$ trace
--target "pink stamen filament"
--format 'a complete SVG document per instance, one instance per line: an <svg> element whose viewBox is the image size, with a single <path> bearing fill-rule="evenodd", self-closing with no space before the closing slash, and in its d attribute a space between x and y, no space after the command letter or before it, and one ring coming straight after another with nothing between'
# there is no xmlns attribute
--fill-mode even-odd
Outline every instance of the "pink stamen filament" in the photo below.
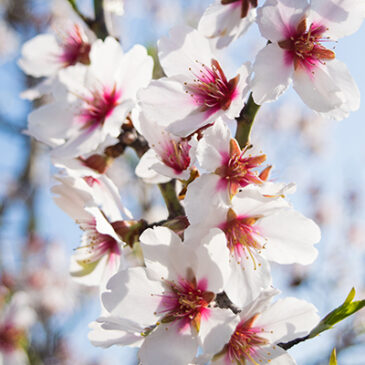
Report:
<svg viewBox="0 0 365 365"><path fill-rule="evenodd" d="M118 104L121 96L121 92L117 90L115 85L111 91L106 88L101 92L97 91L93 91L91 97L87 98L82 98L84 101L84 107L79 115L80 121L84 124L83 128L89 129L93 129L99 126L104 124L106 118L110 116L115 108Z"/></svg>
<svg viewBox="0 0 365 365"><path fill-rule="evenodd" d="M94 219L93 221L80 223L80 228L84 230L84 235L83 239L87 242L87 244L76 249L78 257L78 261L83 264L87 264L96 262L100 260L104 255L109 255L110 260L114 260L114 256L120 256L121 252L118 243L114 238L109 235L98 232L96 228L96 222Z"/></svg>
<svg viewBox="0 0 365 365"><path fill-rule="evenodd" d="M185 83L186 88L186 92L190 94L196 104L201 107L202 111L209 111L210 115L221 109L226 110L228 109L232 101L237 95L237 87L239 76L229 81L227 81L225 74L217 61L213 59L211 62L211 68L203 64L198 75L194 74L195 79L193 83Z"/></svg>
<svg viewBox="0 0 365 365"><path fill-rule="evenodd" d="M165 142L161 156L162 161L168 166L174 170L176 174L180 174L188 168L190 164L190 157L189 152L191 147L188 142L188 141L183 139L179 141L171 140Z"/></svg>

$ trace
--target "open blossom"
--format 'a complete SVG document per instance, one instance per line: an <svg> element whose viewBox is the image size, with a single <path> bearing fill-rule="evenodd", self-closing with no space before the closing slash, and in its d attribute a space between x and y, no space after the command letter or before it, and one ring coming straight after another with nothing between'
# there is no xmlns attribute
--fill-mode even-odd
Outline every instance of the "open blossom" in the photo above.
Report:
<svg viewBox="0 0 365 365"><path fill-rule="evenodd" d="M242 188L251 184L260 184L263 182L260 178L258 173L255 169L266 160L266 156L263 154L250 153L250 149L247 147L241 150L237 141L231 135L231 133L226 124L221 120L217 120L214 125L205 130L203 136L199 141L197 148L197 159L202 170L210 174L204 174L192 183L189 187L191 195L200 196L202 200L210 201L213 204L219 204L222 200L228 203L231 198L237 193L239 188Z"/></svg>
<svg viewBox="0 0 365 365"><path fill-rule="evenodd" d="M148 88L143 90L139 94L142 110L146 118L163 126L170 132L181 137L186 137L201 128L213 122L219 117L224 115L231 119L238 116L244 103L244 99L248 91L249 67L244 64L231 79L222 63L212 50L208 39L194 29L186 27L177 27L172 29L169 37L163 38L159 41L159 56L161 64L167 77L151 82Z"/></svg>
<svg viewBox="0 0 365 365"><path fill-rule="evenodd" d="M34 324L36 315L34 311L31 307L29 298L25 292L17 292L12 297L9 303L0 306L0 364L9 365L25 365L29 363L26 353L24 352L24 348L26 345L28 329Z"/></svg>
<svg viewBox="0 0 365 365"><path fill-rule="evenodd" d="M222 290L228 277L228 255L224 248L224 235L217 230L213 230L202 240L202 244L197 250L192 250L186 245L182 243L179 237L167 228L158 227L144 231L141 237L141 242L146 268L133 268L120 272L110 279L107 285L108 291L102 294L102 302L108 313L98 320L102 326L93 325L94 330L89 337L97 345L110 345L112 341L123 344L131 343L132 335L136 335L136 328L140 328L139 342L144 337L139 353L140 360L144 365L165 364L185 365L191 362L197 353L199 345L205 352L212 353L217 352L230 335L228 323L234 319L232 312L214 306L215 295ZM104 340L99 336L102 330L104 334ZM108 336L108 329L113 331Z"/></svg>
<svg viewBox="0 0 365 365"><path fill-rule="evenodd" d="M122 240L118 233L118 227L123 223L123 217L118 210L118 206L113 201L113 196L108 190L109 187L102 187L102 181L94 178L90 176L82 178L58 178L62 184L54 186L52 190L57 195L54 199L56 203L78 223L83 232L81 244L74 252L71 258L71 274L76 281L85 285L93 285L97 286L104 283L114 274L128 265L129 257L133 258L133 252Z"/></svg>
<svg viewBox="0 0 365 365"><path fill-rule="evenodd" d="M137 128L147 141L151 148L141 158L136 168L136 174L149 183L162 183L174 178L185 180L189 179L195 158L196 148L196 137L186 138L177 137L165 130L165 128L154 122L150 121L141 114L138 117L139 120Z"/></svg>
<svg viewBox="0 0 365 365"><path fill-rule="evenodd" d="M208 38L218 38L216 44L217 48L221 48L229 45L233 41L246 32L250 25L254 22L256 13L255 10L258 4L258 0L217 0L209 6L204 13L201 18L198 25L198 30Z"/></svg>
<svg viewBox="0 0 365 365"><path fill-rule="evenodd" d="M284 298L270 305L271 298L279 292L275 290L269 289L262 292L258 298L252 303L243 308L239 314L240 321L236 326L232 328L232 334L230 338L222 348L213 358L211 364L214 365L230 365L243 364L247 365L268 364L277 365L281 364L290 365L294 365L295 361L287 352L276 344L288 341L305 336L318 322L319 318L316 308L311 304L295 298Z"/></svg>
<svg viewBox="0 0 365 365"><path fill-rule="evenodd" d="M328 41L336 41L342 37L353 33L358 29L365 15L365 7L364 2L355 0L333 0L329 2L313 0L308 4L307 0L268 0L263 7L258 10L258 17L257 21L262 35L271 42L258 54L254 65L253 96L256 103L261 104L268 101L276 100L288 87L291 80L296 91L302 99L309 107L318 112L336 119L344 119L350 112L358 109L360 100L359 90L344 64L337 59L334 51L328 48Z"/></svg>
<svg viewBox="0 0 365 365"><path fill-rule="evenodd" d="M52 76L56 74L60 69L75 65L78 63L85 64L90 64L89 54L91 49L92 37L88 37L83 27L79 24L75 24L67 30L64 35L57 37L52 34L43 34L35 37L25 43L22 49L22 56L18 63L24 72L35 77Z"/></svg>
<svg viewBox="0 0 365 365"><path fill-rule="evenodd" d="M127 115L135 105L136 94L139 89L146 86L151 78L153 63L144 46L136 45L128 52L124 54L120 45L113 37L108 37L103 41L99 40L94 43L90 52L90 66L79 65L60 71L59 78L66 88L66 92L61 90L54 95L55 101L36 110L29 115L29 132L37 137L37 128L45 130L42 137L51 141L55 148L52 152L54 157L60 156L64 158L77 157L95 150L108 136L115 137L119 135L121 126Z"/></svg>
<svg viewBox="0 0 365 365"><path fill-rule="evenodd" d="M209 207L203 206L195 198L194 194L190 195L189 188L186 198L186 212L191 225L186 231L186 238L199 236L213 227L219 228L225 233L227 250L230 256L231 275L225 290L230 299L240 307L256 298L261 289L267 287L271 282L270 269L267 261L271 261L281 264L290 264L294 263L309 264L317 257L317 250L312 246L320 240L320 231L317 225L311 220L306 218L296 211L281 197L282 191L278 190L268 194L267 188L256 187L254 188L246 187L233 197L231 204L223 204ZM204 223L200 220L204 215Z"/></svg>

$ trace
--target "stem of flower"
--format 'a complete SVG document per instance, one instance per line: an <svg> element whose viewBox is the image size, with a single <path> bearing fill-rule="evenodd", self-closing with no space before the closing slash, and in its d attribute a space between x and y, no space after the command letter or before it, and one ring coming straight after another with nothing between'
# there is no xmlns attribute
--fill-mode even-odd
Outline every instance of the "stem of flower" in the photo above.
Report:
<svg viewBox="0 0 365 365"><path fill-rule="evenodd" d="M250 134L255 117L261 105L257 105L254 101L251 93L247 102L241 111L240 115L236 118L237 122L236 138L241 148L245 147L249 142Z"/></svg>
<svg viewBox="0 0 365 365"><path fill-rule="evenodd" d="M90 27L91 27L92 20L88 18L84 15L82 14L77 5L76 0L67 0L70 5L76 14Z"/></svg>
<svg viewBox="0 0 365 365"><path fill-rule="evenodd" d="M169 219L172 219L179 216L185 216L185 212L184 209L180 203L176 193L176 180L171 180L170 182L161 184L158 185L164 200L169 213Z"/></svg>
<svg viewBox="0 0 365 365"><path fill-rule="evenodd" d="M295 339L286 343L280 343L277 345L285 350L289 349L294 346L309 339L309 335L303 337Z"/></svg>
<svg viewBox="0 0 365 365"><path fill-rule="evenodd" d="M95 18L92 25L91 24L91 29L94 31L98 38L103 39L104 39L108 36L108 32L107 29L104 15L103 2L102 0L94 0L94 10Z"/></svg>

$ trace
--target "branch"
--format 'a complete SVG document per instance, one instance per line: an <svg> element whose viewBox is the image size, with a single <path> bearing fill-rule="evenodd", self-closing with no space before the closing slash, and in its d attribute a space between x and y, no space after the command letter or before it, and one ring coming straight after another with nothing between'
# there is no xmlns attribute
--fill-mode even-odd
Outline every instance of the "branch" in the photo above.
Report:
<svg viewBox="0 0 365 365"><path fill-rule="evenodd" d="M250 134L255 117L261 105L257 105L254 101L251 93L247 102L242 110L240 114L236 119L237 121L237 125L236 138L239 143L240 147L242 148L249 144L249 140Z"/></svg>
<svg viewBox="0 0 365 365"><path fill-rule="evenodd" d="M83 14L81 12L77 5L76 0L67 0L70 5L76 14L91 28L93 21L93 20L87 17Z"/></svg>
<svg viewBox="0 0 365 365"><path fill-rule="evenodd" d="M352 288L345 301L342 305L338 307L325 316L319 323L308 335L291 341L287 343L281 343L277 344L284 349L288 349L299 343L315 337L321 333L329 329L333 328L334 325L351 315L365 307L365 300L353 301L355 294L355 290L356 289Z"/></svg>
<svg viewBox="0 0 365 365"><path fill-rule="evenodd" d="M95 18L90 27L94 31L98 38L105 39L108 35L108 31L107 29L104 15L103 2L102 0L94 0L94 10Z"/></svg>
<svg viewBox="0 0 365 365"><path fill-rule="evenodd" d="M180 203L176 193L176 180L171 180L170 182L161 184L158 185L164 200L169 213L169 219L171 219L175 218L179 216L185 216L185 212L184 209Z"/></svg>

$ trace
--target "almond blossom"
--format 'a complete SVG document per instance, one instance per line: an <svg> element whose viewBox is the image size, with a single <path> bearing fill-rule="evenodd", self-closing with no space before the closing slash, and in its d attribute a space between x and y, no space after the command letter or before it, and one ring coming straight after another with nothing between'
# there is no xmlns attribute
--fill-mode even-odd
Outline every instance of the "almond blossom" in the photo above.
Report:
<svg viewBox="0 0 365 365"><path fill-rule="evenodd" d="M195 137L191 137L190 139L177 137L166 131L165 128L156 123L149 121L143 114L139 114L138 130L146 139L151 149L145 153L140 160L136 168L136 174L149 183L163 183L175 178L182 180L188 180L190 176L193 165L195 159L196 147L197 142Z"/></svg>
<svg viewBox="0 0 365 365"><path fill-rule="evenodd" d="M288 87L291 81L296 91L305 103L315 111L336 119L344 119L350 112L358 109L360 100L359 91L346 66L337 59L334 51L326 47L327 41L336 41L340 38L353 33L358 29L365 15L365 3L354 0L332 0L328 2L313 0L308 4L307 0L268 0L263 7L259 9L257 21L262 35L271 42L257 55L254 67L255 76L252 85L254 101L259 104L277 99Z"/></svg>
<svg viewBox="0 0 365 365"><path fill-rule="evenodd" d="M197 194L214 205L224 201L228 204L231 198L237 193L239 189L252 184L260 184L263 182L255 169L266 160L266 155L262 154L256 154L253 150L250 154L250 146L246 146L242 151L236 139L232 138L231 133L226 124L221 120L217 120L214 125L205 130L202 137L199 141L196 154L199 165L204 172L210 172L210 174L204 174L190 185L190 194Z"/></svg>
<svg viewBox="0 0 365 365"><path fill-rule="evenodd" d="M258 4L258 0L217 0L207 8L201 18L198 25L198 30L208 38L217 38L216 47L221 48L227 46L233 41L245 33L251 24L254 22L256 13L255 10Z"/></svg>
<svg viewBox="0 0 365 365"><path fill-rule="evenodd" d="M78 24L75 24L58 37L52 34L44 34L36 36L24 44L22 50L22 56L18 62L19 65L25 73L35 77L52 76L56 74L60 69L75 65L76 63L86 64L90 63L89 55L91 48L91 44L94 40L94 37L89 31L87 36L85 28Z"/></svg>
<svg viewBox="0 0 365 365"><path fill-rule="evenodd" d="M244 99L248 91L248 81L250 74L249 66L244 63L232 78L228 77L222 63L214 53L208 40L196 30L188 27L174 27L168 37L161 39L158 44L160 62L167 77L152 81L147 89L143 90L139 93L142 110L146 118L163 126L170 132L181 137L186 137L201 128L213 122L219 117L224 115L231 119L238 116L244 103Z"/></svg>
<svg viewBox="0 0 365 365"><path fill-rule="evenodd" d="M27 356L24 350L26 345L27 337L27 332L32 325L34 324L36 317L34 310L30 307L30 300L26 293L22 292L17 292L12 297L9 303L0 308L0 364L9 365L25 365L29 363Z"/></svg>
<svg viewBox="0 0 365 365"><path fill-rule="evenodd" d="M186 212L191 225L186 231L186 238L196 237L214 227L221 229L226 235L226 246L230 256L231 275L225 290L230 299L239 306L244 306L250 301L256 298L261 289L267 287L271 282L270 268L267 261L271 261L281 264L299 263L304 265L313 262L317 255L317 250L312 246L320 240L320 231L317 225L311 220L303 216L292 208L281 196L282 192L278 189L274 194L264 195L259 191L263 188L251 188L247 187L243 189L233 197L231 204L222 204L209 207L203 206L193 197L197 196L188 189L186 197ZM204 215L204 222L199 218ZM245 288L243 295L241 289Z"/></svg>
<svg viewBox="0 0 365 365"><path fill-rule="evenodd" d="M76 281L84 285L99 286L106 282L113 274L129 265L128 260L132 265L138 262L132 251L121 238L118 234L123 225L128 225L128 223L123 221L123 217L112 201L108 202L112 197L105 188L101 192L99 186L102 182L92 177L79 178L75 179L58 177L62 184L54 186L52 190L57 195L54 199L61 209L68 213L79 225L83 232L81 243L80 247L76 248L72 256L70 270L73 277ZM98 200L98 193L100 197Z"/></svg>
<svg viewBox="0 0 365 365"><path fill-rule="evenodd" d="M214 299L224 286L229 274L228 254L224 249L224 235L217 230L213 230L203 239L200 247L194 251L182 243L179 237L167 228L157 227L145 231L140 238L146 267L132 268L120 272L110 279L107 285L108 291L102 294L103 305L109 313L98 320L102 326L93 325L94 332L90 336L95 344L108 346L112 343L125 343L135 336L138 328L140 332L139 341L144 337L139 353L139 358L143 364L171 363L185 365L193 360L200 345L208 353L216 352L224 341L229 338L228 323L236 318L231 312L214 306ZM104 335L104 342L100 337L101 331ZM107 336L108 329L113 331Z"/></svg>
<svg viewBox="0 0 365 365"><path fill-rule="evenodd" d="M66 90L56 90L55 101L40 108L31 113L29 117L29 131L37 137L36 127L42 127L49 134L41 137L52 141L54 147L53 156L66 158L77 157L94 150L110 136L115 138L119 135L121 126L127 115L132 109L134 105L137 91L148 84L152 74L152 60L143 46L137 45L125 54L120 45L113 37L107 37L105 41L99 40L94 43L90 52L90 66L77 66L60 71L59 77ZM49 119L54 119L51 125Z"/></svg>
<svg viewBox="0 0 365 365"><path fill-rule="evenodd" d="M239 314L240 321L236 326L232 328L232 334L230 338L222 348L213 358L211 364L217 365L244 364L246 365L269 364L277 365L282 364L288 365L295 364L294 360L287 352L276 344L288 341L305 336L318 322L319 318L316 308L311 304L295 298L287 298L281 299L270 305L271 298L279 292L277 290L269 289L261 292L260 296L253 302L243 308Z"/></svg>

